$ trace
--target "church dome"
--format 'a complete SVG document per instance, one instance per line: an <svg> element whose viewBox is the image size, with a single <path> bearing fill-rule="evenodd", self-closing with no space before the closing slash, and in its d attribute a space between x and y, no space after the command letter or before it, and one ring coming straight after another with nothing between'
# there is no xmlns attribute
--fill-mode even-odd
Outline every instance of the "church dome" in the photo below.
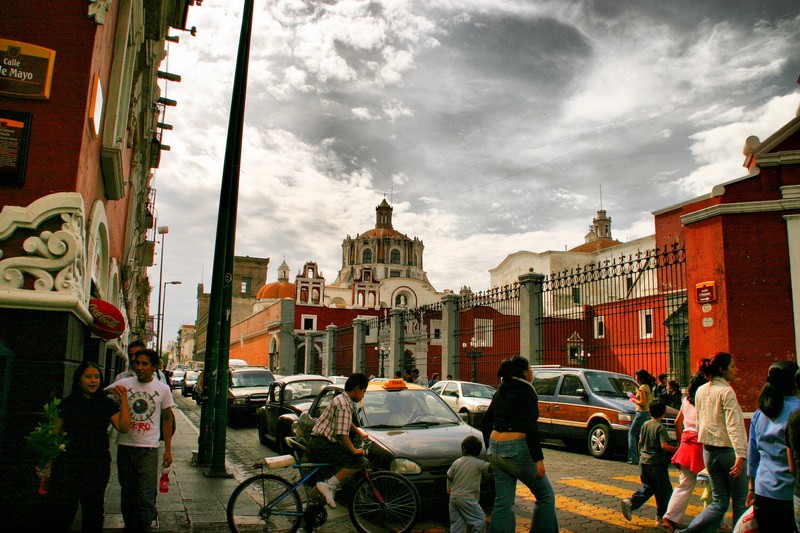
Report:
<svg viewBox="0 0 800 533"><path fill-rule="evenodd" d="M295 298L296 294L296 284L286 281L274 281L276 282L268 283L260 288L257 294L257 299L291 298Z"/></svg>
<svg viewBox="0 0 800 533"><path fill-rule="evenodd" d="M380 239L385 238L397 238L405 240L411 240L408 236L392 228L373 228L359 235L359 238L371 237Z"/></svg>
<svg viewBox="0 0 800 533"><path fill-rule="evenodd" d="M257 299L271 299L290 298L294 299L296 296L296 284L289 282L289 267L284 259L278 270L278 280L274 282L266 284L260 288L257 294Z"/></svg>

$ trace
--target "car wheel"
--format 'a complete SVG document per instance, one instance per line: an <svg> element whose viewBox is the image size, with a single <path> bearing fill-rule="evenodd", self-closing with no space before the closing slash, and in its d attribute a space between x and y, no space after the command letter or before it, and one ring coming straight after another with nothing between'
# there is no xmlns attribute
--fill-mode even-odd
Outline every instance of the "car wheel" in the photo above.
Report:
<svg viewBox="0 0 800 533"><path fill-rule="evenodd" d="M587 441L588 452L595 458L602 458L608 456L611 450L611 431L609 426L605 423L600 422L592 426L588 434Z"/></svg>
<svg viewBox="0 0 800 533"><path fill-rule="evenodd" d="M267 446L269 445L268 439L266 437L265 433L265 429L260 418L258 418L257 425L258 436L260 444Z"/></svg>

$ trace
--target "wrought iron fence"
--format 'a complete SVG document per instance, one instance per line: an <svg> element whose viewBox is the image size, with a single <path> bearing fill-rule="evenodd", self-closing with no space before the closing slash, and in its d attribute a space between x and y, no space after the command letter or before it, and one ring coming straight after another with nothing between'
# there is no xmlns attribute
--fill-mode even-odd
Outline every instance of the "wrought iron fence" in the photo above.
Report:
<svg viewBox="0 0 800 533"><path fill-rule="evenodd" d="M688 335L685 278L685 250L676 245L664 250L656 249L559 272L546 277L543 284L543 316L537 325L542 332L542 349L537 360L543 364L558 364L570 366L582 366L631 374L642 367L654 374L671 372L684 384L688 376Z"/></svg>
<svg viewBox="0 0 800 533"><path fill-rule="evenodd" d="M497 383L496 371L502 360L520 353L520 288L519 283L507 286L494 288L478 293L463 293L457 304L458 325L455 336L459 339L459 353L456 379L493 384Z"/></svg>
<svg viewBox="0 0 800 533"><path fill-rule="evenodd" d="M435 372L441 374L442 336L442 302L435 303L407 310L402 313L402 338L403 352L397 360L400 368L410 370L418 367L421 376L430 378Z"/></svg>

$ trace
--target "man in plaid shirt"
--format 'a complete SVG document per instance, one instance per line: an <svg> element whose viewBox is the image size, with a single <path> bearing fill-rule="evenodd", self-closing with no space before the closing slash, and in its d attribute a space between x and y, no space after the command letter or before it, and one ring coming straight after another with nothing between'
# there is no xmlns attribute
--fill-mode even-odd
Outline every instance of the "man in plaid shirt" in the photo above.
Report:
<svg viewBox="0 0 800 533"><path fill-rule="evenodd" d="M354 446L349 436L351 431L363 438L369 437L353 423L353 405L363 399L368 383L367 377L361 373L355 373L348 378L344 387L344 393L335 397L325 409L313 427L309 444L309 451L312 458L317 458L340 468L336 474L326 481L316 482L316 487L331 508L335 508L334 493L340 484L364 465L363 455L365 451Z"/></svg>

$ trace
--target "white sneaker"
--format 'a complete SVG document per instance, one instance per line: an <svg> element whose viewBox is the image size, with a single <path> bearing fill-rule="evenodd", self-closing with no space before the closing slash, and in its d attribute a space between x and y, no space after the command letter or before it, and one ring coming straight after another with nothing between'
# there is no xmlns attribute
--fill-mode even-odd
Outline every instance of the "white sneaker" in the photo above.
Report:
<svg viewBox="0 0 800 533"><path fill-rule="evenodd" d="M334 498L334 490L327 482L321 481L315 484L315 488L322 494L326 501L327 505L331 508L336 508L336 504Z"/></svg>
<svg viewBox="0 0 800 533"><path fill-rule="evenodd" d="M629 499L625 499L620 502L621 511L623 515L628 521L632 520L632 513L631 502Z"/></svg>

